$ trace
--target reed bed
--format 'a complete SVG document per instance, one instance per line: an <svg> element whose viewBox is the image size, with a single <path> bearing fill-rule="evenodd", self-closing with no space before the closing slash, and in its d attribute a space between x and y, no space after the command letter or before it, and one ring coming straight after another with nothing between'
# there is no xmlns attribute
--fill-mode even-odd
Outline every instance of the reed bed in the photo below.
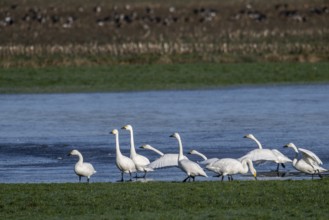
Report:
<svg viewBox="0 0 329 220"><path fill-rule="evenodd" d="M180 57L180 62L185 62L194 61L193 57L199 61L212 62L217 60L220 62L236 62L241 61L242 56L249 57L249 61L291 61L310 62L329 61L329 44L313 43L301 43L297 42L284 44L280 43L264 43L260 42L244 43L196 43L169 42L155 43L131 42L130 43L112 44L105 44L101 45L95 44L88 44L78 45L74 44L64 45L12 45L0 46L0 57L2 58L1 67L6 67L17 66L18 60L23 60L22 66L30 66L34 61L41 62L47 58L55 62L62 58L62 61L57 64L63 65L66 60L69 65L73 65L77 60L85 58L86 64L105 63L111 62L118 63L144 63L152 57L160 63L171 63L175 62L175 58ZM146 60L145 56L150 58ZM135 59L130 59L135 56ZM224 58L231 58L226 60ZM192 56L184 57L188 55Z"/></svg>
<svg viewBox="0 0 329 220"><path fill-rule="evenodd" d="M329 52L329 45L316 45L309 43L289 43L284 45L277 43L270 44L264 43L245 43L241 44L215 43L175 43L171 42L155 43L132 43L96 45L72 45L45 45L47 46L37 45L26 46L24 45L4 46L0 46L0 53L2 57L11 56L17 56L21 55L25 56L42 55L54 55L58 54L69 55L109 55L114 56L136 54L167 54L171 55L174 54L197 53L238 53L242 54L259 53L272 53L276 54L285 53L310 53L322 50L324 54Z"/></svg>

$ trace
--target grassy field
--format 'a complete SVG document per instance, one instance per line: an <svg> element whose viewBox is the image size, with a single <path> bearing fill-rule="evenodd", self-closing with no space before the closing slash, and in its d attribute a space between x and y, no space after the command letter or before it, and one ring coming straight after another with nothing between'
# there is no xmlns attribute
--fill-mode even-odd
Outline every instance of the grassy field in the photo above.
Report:
<svg viewBox="0 0 329 220"><path fill-rule="evenodd" d="M0 70L0 93L54 93L77 92L95 92L118 91L164 90L169 89L183 89L212 88L231 85L262 84L295 83L310 83L329 82L329 63L252 63L230 64L214 64L200 63L198 64L176 64L126 65L101 66L89 67L59 67L37 68L4 68Z"/></svg>
<svg viewBox="0 0 329 220"><path fill-rule="evenodd" d="M3 219L242 219L328 219L329 215L327 209L329 205L328 195L329 191L329 181L326 179L310 181L262 181L206 182L184 183L159 182L139 183L103 183L81 184L0 184L1 190L0 212Z"/></svg>

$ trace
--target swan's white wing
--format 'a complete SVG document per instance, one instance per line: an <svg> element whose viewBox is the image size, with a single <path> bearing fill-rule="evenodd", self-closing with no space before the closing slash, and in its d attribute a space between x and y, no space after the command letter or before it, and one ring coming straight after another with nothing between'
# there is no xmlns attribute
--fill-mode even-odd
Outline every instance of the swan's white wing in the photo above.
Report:
<svg viewBox="0 0 329 220"><path fill-rule="evenodd" d="M240 163L241 164L238 160L230 158L222 158L224 159L219 159L216 161L206 166L208 167L205 167L209 170L219 174L223 174L227 172L227 168L231 166L235 166L236 163Z"/></svg>
<svg viewBox="0 0 329 220"><path fill-rule="evenodd" d="M123 172L127 173L131 172L135 172L137 171L136 168L135 163L130 158L123 155L121 157L117 157L116 162L116 164L119 170L121 170Z"/></svg>
<svg viewBox="0 0 329 220"><path fill-rule="evenodd" d="M207 177L207 175L204 170L200 167L200 165L188 159L183 159L178 162L179 163L179 167L190 176L203 176Z"/></svg>
<svg viewBox="0 0 329 220"><path fill-rule="evenodd" d="M314 167L307 162L303 159L298 160L295 164L292 165L297 169L297 170L302 172L310 174L314 174L315 172L315 171Z"/></svg>
<svg viewBox="0 0 329 220"><path fill-rule="evenodd" d="M256 149L251 151L242 157L237 160L241 161L247 158L253 161L254 162L258 163L262 163L268 161L278 162L277 161L277 159L273 152L269 149Z"/></svg>
<svg viewBox="0 0 329 220"><path fill-rule="evenodd" d="M323 164L321 160L320 160L318 156L311 151L306 149L300 148L297 149L301 152L302 152L303 157L305 160L309 160L310 159L314 161L319 165L322 165Z"/></svg>
<svg viewBox="0 0 329 220"><path fill-rule="evenodd" d="M292 160L287 157L279 151L275 149L272 149L273 154L276 156L279 163L283 163L292 162Z"/></svg>
<svg viewBox="0 0 329 220"><path fill-rule="evenodd" d="M75 168L75 172L79 175L83 176L87 176L88 177L92 175L96 172L92 164L88 163L85 163L81 164L77 164Z"/></svg>
<svg viewBox="0 0 329 220"><path fill-rule="evenodd" d="M150 165L150 163L149 159L144 156L137 154L131 159L134 161L134 162L137 168L140 170L141 167L144 167L148 165L149 163Z"/></svg>
<svg viewBox="0 0 329 220"><path fill-rule="evenodd" d="M314 169L319 172L322 173L322 172L326 172L329 170L327 169L317 165L313 165Z"/></svg>
<svg viewBox="0 0 329 220"><path fill-rule="evenodd" d="M151 168L153 169L157 169L173 167L178 167L178 154L164 154L164 155L152 162L147 166ZM186 158L185 155L184 158Z"/></svg>

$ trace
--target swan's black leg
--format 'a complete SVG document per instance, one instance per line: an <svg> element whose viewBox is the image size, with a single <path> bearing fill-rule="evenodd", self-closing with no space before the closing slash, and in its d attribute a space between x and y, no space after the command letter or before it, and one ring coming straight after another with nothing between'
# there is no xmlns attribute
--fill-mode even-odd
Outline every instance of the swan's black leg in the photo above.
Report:
<svg viewBox="0 0 329 220"><path fill-rule="evenodd" d="M234 176L230 175L231 177L231 181L233 181L233 177Z"/></svg>
<svg viewBox="0 0 329 220"><path fill-rule="evenodd" d="M317 170L318 174L321 180L323 177L320 172L321 171Z"/></svg>
<svg viewBox="0 0 329 220"><path fill-rule="evenodd" d="M81 176L79 176L79 182L81 182Z"/></svg>
<svg viewBox="0 0 329 220"><path fill-rule="evenodd" d="M195 176L192 176L193 182L195 182Z"/></svg>
<svg viewBox="0 0 329 220"><path fill-rule="evenodd" d="M285 168L285 164L283 163L281 163L281 165L284 169Z"/></svg>
<svg viewBox="0 0 329 220"><path fill-rule="evenodd" d="M143 178L145 178L147 173L148 172L144 171L144 175Z"/></svg>
<svg viewBox="0 0 329 220"><path fill-rule="evenodd" d="M191 176L187 176L183 181L184 182L186 182L190 177Z"/></svg>
<svg viewBox="0 0 329 220"><path fill-rule="evenodd" d="M276 171L278 174L279 170L280 164L278 162Z"/></svg>
<svg viewBox="0 0 329 220"><path fill-rule="evenodd" d="M89 183L90 178L88 176L87 179L87 183Z"/></svg>
<svg viewBox="0 0 329 220"><path fill-rule="evenodd" d="M222 174L222 178L221 181L224 181L224 176Z"/></svg>
<svg viewBox="0 0 329 220"><path fill-rule="evenodd" d="M124 180L123 176L124 174L124 172L121 172L121 182L125 181Z"/></svg>

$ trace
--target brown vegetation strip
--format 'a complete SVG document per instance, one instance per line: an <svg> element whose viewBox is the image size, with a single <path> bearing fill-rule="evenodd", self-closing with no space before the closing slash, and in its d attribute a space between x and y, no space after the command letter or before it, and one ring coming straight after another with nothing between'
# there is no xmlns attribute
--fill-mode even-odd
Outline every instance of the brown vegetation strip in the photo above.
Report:
<svg viewBox="0 0 329 220"><path fill-rule="evenodd" d="M329 17L329 6L327 1L317 0L311 2L304 0L274 1L266 2L258 0L252 0L247 3L239 1L221 1L209 0L200 2L192 0L181 3L173 1L127 1L119 3L115 1L86 1L83 5L77 0L68 0L67 2L55 1L50 5L38 0L33 0L20 3L8 1L0 2L0 56L3 60L0 65L5 66L9 59L12 64L16 61L9 57L24 56L33 59L33 56L81 56L85 59L91 59L84 56L100 55L117 57L125 60L125 56L140 55L170 56L191 54L197 56L206 61L213 61L209 56L227 55L232 57L228 61L240 61L242 56L248 56L262 60L287 60L292 59L305 61L303 57L310 57L307 61L329 61L329 28L327 24ZM223 57L219 61L226 61ZM140 62L136 59L132 62ZM175 60L174 56L169 59Z"/></svg>

